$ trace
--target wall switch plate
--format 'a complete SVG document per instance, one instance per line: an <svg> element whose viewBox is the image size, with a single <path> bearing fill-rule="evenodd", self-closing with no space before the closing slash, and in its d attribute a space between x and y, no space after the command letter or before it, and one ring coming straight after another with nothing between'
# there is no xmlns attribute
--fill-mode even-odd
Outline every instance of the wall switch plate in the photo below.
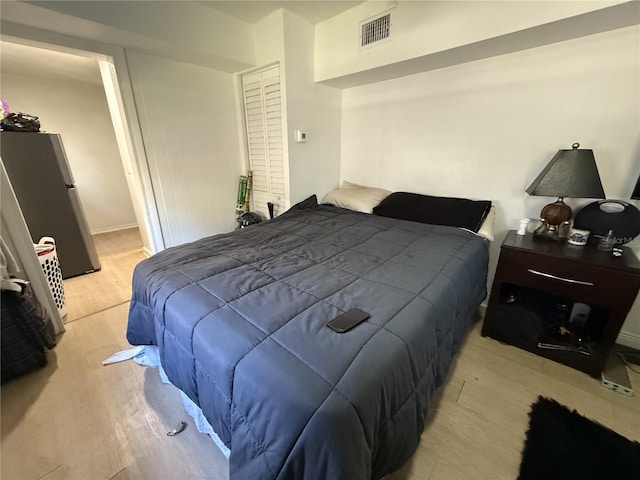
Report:
<svg viewBox="0 0 640 480"><path fill-rule="evenodd" d="M307 140L307 132L303 130L296 130L295 133L295 142L298 143L305 143Z"/></svg>

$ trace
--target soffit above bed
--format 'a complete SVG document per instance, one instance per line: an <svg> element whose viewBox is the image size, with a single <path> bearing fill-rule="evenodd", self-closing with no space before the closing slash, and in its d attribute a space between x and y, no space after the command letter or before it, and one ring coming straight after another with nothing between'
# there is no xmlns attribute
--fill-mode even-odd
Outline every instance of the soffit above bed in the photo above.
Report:
<svg viewBox="0 0 640 480"><path fill-rule="evenodd" d="M338 88L350 88L538 47L640 24L640 5L637 1L601 2L536 2L532 11L530 2L508 2L497 8L498 2L436 2L377 2L367 2L342 14L316 25L315 81ZM359 48L358 23L390 11L391 33L389 39L371 48ZM491 17L500 17L491 22Z"/></svg>
<svg viewBox="0 0 640 480"><path fill-rule="evenodd" d="M248 23L253 23L258 21L279 8L285 8L314 24L325 20L334 16L363 2L359 1L269 1L226 1L204 0L197 2L203 5L227 14Z"/></svg>

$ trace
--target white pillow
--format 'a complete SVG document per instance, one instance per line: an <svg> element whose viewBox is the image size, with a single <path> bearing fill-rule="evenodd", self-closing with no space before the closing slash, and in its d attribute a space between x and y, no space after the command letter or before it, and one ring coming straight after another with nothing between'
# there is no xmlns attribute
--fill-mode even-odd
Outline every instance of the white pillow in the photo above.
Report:
<svg viewBox="0 0 640 480"><path fill-rule="evenodd" d="M493 231L496 214L496 210L495 205L492 204L490 210L480 228L477 233L480 236L490 241L494 241L494 235Z"/></svg>
<svg viewBox="0 0 640 480"><path fill-rule="evenodd" d="M382 200L392 193L391 191L384 189L364 186L344 181L341 187L327 194L322 201L322 203L329 204L348 209L365 213L372 213L373 208L379 204Z"/></svg>

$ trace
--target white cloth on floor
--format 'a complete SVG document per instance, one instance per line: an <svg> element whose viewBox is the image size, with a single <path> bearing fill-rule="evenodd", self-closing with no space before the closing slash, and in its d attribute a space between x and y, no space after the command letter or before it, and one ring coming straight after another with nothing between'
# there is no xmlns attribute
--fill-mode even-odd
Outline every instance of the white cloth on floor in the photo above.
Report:
<svg viewBox="0 0 640 480"><path fill-rule="evenodd" d="M152 346L143 346L143 352L139 355L134 358L134 361L140 365L154 367L158 368L159 374L162 382L166 384L171 384L160 362L159 350L158 347Z"/></svg>
<svg viewBox="0 0 640 480"><path fill-rule="evenodd" d="M114 354L102 361L102 365L107 365L128 360L133 358L144 353L144 346L137 346L137 347L121 351Z"/></svg>

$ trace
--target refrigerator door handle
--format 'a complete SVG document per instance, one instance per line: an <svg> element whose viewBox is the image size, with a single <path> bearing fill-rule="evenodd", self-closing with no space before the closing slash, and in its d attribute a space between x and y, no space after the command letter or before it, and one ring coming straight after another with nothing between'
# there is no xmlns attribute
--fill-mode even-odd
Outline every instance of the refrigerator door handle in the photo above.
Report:
<svg viewBox="0 0 640 480"><path fill-rule="evenodd" d="M91 265L93 270L100 270L101 267L98 255L94 245L85 215L81 205L78 192L74 186L68 189L71 205L76 217L80 229L80 233L87 253L90 259Z"/></svg>
<svg viewBox="0 0 640 480"><path fill-rule="evenodd" d="M52 134L48 136L50 141L54 152L55 152L55 157L58 163L60 171L62 174L64 182L67 186L74 186L75 182L73 175L70 168L65 150L59 134Z"/></svg>

